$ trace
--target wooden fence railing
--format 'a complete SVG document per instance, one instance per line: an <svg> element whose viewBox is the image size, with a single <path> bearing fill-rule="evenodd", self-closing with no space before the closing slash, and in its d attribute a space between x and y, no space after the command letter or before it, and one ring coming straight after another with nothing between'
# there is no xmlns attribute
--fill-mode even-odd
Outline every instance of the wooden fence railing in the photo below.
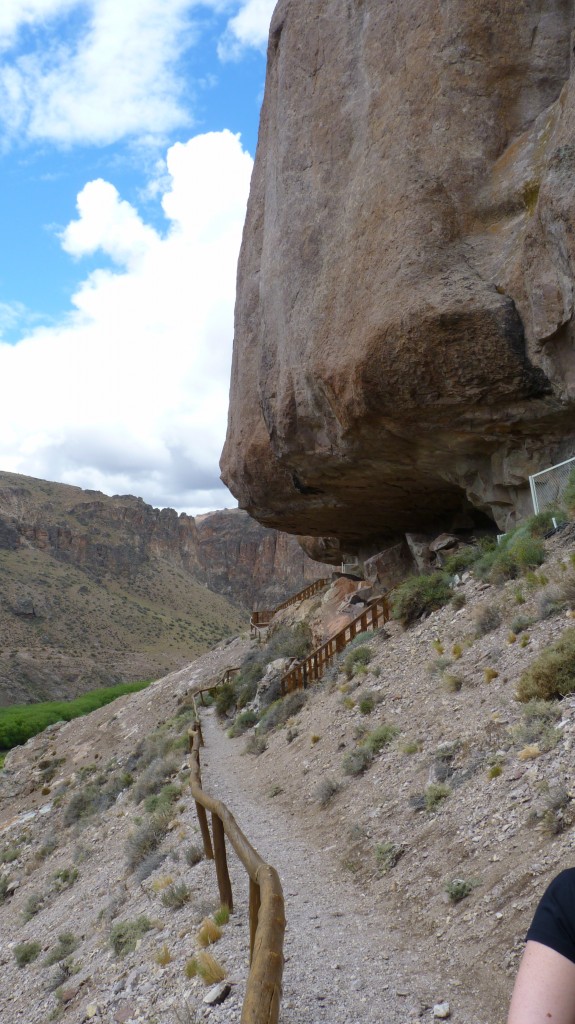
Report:
<svg viewBox="0 0 575 1024"><path fill-rule="evenodd" d="M261 636L261 631L267 628L276 611L272 610L261 610L259 611L253 611L250 620L250 636L253 638Z"/></svg>
<svg viewBox="0 0 575 1024"><path fill-rule="evenodd" d="M284 695L297 689L305 688L313 682L321 678L334 657L339 653L361 632L376 628L390 619L390 605L387 595L372 601L368 607L342 629L304 659L292 667L281 679L281 693Z"/></svg>
<svg viewBox="0 0 575 1024"><path fill-rule="evenodd" d="M274 611L274 614L279 611L301 601L305 600L312 596L324 587L329 582L329 578L321 578L316 580L282 603L277 606Z"/></svg>
<svg viewBox="0 0 575 1024"><path fill-rule="evenodd" d="M250 966L240 1024L278 1024L283 968L283 941L285 929L285 914L283 894L279 878L274 868L263 860L251 845L226 806L221 802L212 798L202 790L199 752L202 741L201 726L198 718L196 727L189 732L192 795L195 801L206 857L215 861L220 900L233 912L233 894L228 870L225 840L227 836L249 877ZM211 812L213 841L210 834L206 811Z"/></svg>

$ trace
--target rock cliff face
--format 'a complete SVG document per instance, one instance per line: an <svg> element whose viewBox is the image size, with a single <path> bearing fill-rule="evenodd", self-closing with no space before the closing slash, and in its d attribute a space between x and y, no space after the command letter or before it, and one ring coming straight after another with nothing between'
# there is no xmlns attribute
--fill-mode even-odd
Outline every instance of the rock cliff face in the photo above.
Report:
<svg viewBox="0 0 575 1024"><path fill-rule="evenodd" d="M0 550L36 549L87 572L96 579L107 574L127 582L155 558L159 558L247 610L253 606L272 607L313 580L332 571L306 556L295 538L261 526L240 509L217 511L196 519L169 508L157 509L130 495L108 497L103 494L7 473L0 473Z"/></svg>
<svg viewBox="0 0 575 1024"><path fill-rule="evenodd" d="M221 474L243 507L263 524L296 533L335 538L331 548L368 551L395 542L404 532L458 528L489 517L505 528L529 508L527 475L575 453L575 356L573 345L575 226L575 82L572 71L574 8L572 1L428 0L280 0L271 24L265 97L239 270L230 416Z"/></svg>
<svg viewBox="0 0 575 1024"><path fill-rule="evenodd" d="M0 704L71 697L92 688L121 681L157 677L188 662L189 657L246 628L251 606L272 607L313 579L329 574L330 569L307 558L294 537L286 537L258 525L243 510L216 512L197 520L169 509L157 510L132 496L110 496L8 473L0 473Z"/></svg>

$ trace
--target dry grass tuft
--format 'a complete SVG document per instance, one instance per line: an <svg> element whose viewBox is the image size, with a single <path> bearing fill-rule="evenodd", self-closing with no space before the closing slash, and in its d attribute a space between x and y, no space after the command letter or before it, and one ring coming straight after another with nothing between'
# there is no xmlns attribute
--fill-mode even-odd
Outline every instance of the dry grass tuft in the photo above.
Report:
<svg viewBox="0 0 575 1024"><path fill-rule="evenodd" d="M197 940L200 946L204 948L216 942L222 937L222 929L217 925L213 919L209 918L205 918L201 924L197 936Z"/></svg>
<svg viewBox="0 0 575 1024"><path fill-rule="evenodd" d="M202 951L196 956L197 968L197 973L202 979L206 985L213 985L225 979L227 975L225 968L208 952Z"/></svg>

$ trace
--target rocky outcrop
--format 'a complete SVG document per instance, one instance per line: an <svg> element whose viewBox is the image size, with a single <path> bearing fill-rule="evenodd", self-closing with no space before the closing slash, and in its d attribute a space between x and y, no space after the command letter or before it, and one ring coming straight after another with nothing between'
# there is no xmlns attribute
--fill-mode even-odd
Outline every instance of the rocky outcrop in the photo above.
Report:
<svg viewBox="0 0 575 1024"><path fill-rule="evenodd" d="M527 475L575 453L575 354L573 348L575 225L575 81L571 76L573 13L572 0L525 4L381 0L279 0L271 25L265 98L239 269L229 423L221 474L243 507L268 527L329 539L334 561L342 551L373 552L399 543L402 534L469 528L490 518L504 528L530 508Z"/></svg>
<svg viewBox="0 0 575 1024"><path fill-rule="evenodd" d="M110 497L71 486L40 481L14 474L0 473L0 546L7 549L34 548L78 568L96 580L108 575L127 583L156 558L169 563L244 608L271 607L331 570L311 560L293 537L262 527L241 510L222 510L195 518L169 508L157 509L130 495ZM40 599L16 586L13 596L4 587L4 599L12 609L29 607L32 615Z"/></svg>
<svg viewBox="0 0 575 1024"><path fill-rule="evenodd" d="M287 598L318 578L331 575L332 566L318 563L307 556L295 537L270 529L265 529L240 509L213 512L196 518L198 557L203 577L210 588L233 599L239 594L244 604L254 608L273 608Z"/></svg>

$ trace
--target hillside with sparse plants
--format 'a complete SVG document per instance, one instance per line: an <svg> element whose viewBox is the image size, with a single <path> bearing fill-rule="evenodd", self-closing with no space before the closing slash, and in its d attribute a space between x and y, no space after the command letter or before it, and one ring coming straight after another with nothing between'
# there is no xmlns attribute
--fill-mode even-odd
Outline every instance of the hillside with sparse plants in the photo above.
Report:
<svg viewBox="0 0 575 1024"><path fill-rule="evenodd" d="M213 868L202 858L198 827L187 787L186 734L191 715L190 692L220 681L225 668L239 669L228 683L215 687L212 707L200 707L206 734L204 786L229 803L250 840L280 866L290 928L282 1020L303 1023L330 941L336 944L342 984L322 996L316 1019L331 1024L385 1019L392 1024L431 1019L433 1005L449 1002L451 1019L461 1024L502 1024L527 924L548 879L572 862L575 812L575 523L550 532L547 520L533 519L498 544L467 545L445 559L441 571L407 581L392 594L393 616L383 629L358 635L316 684L282 698L279 682L293 658L301 659L318 643L336 614L358 614L350 599L363 582L337 577L319 594L278 614L265 645L244 638L219 646L186 668L81 719L51 728L13 751L6 760L0 816L0 960L9 983L0 1003L2 1019L15 1024L14 998L32 1024L55 1018L78 1024L94 1011L95 1020L116 1020L123 1013L164 1024L203 1020L206 982L223 972L232 980L229 999L208 1013L214 1023L239 1018L246 967L245 881L232 863L238 906L229 923L221 923ZM357 958L370 1001L358 1003ZM346 938L336 938L338 914L346 921ZM363 938L353 921L364 919Z"/></svg>

